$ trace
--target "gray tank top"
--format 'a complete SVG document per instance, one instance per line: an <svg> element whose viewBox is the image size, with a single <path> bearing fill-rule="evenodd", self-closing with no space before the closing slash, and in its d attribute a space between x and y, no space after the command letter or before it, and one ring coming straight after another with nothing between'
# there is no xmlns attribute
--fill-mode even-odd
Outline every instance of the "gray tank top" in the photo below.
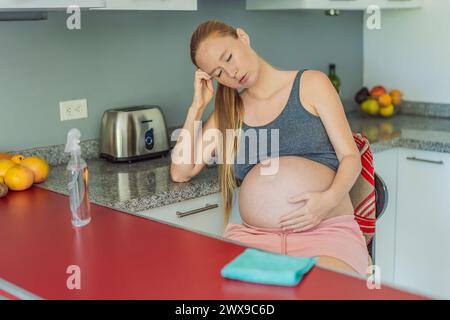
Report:
<svg viewBox="0 0 450 320"><path fill-rule="evenodd" d="M276 156L276 143L271 144L272 138L276 141L276 133L274 136L270 129L278 129L278 156L295 155L301 156L325 165L336 172L339 164L334 148L331 143L322 122L319 117L312 114L303 107L299 98L299 92L301 76L304 71L309 69L301 69L296 76L289 97L288 101L281 113L272 121L266 125L253 127L246 125L243 121L242 132L236 157L233 166L234 174L239 185L245 176L254 165L265 159ZM250 147L250 140L256 141L256 146ZM267 147L263 147L265 143Z"/></svg>

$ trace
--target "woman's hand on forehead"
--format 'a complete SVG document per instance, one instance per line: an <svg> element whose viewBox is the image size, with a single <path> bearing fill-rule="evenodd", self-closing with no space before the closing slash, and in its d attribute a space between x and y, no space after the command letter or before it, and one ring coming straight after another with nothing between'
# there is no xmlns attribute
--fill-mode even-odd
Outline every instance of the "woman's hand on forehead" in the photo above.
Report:
<svg viewBox="0 0 450 320"><path fill-rule="evenodd" d="M207 77L212 78L214 77L208 74L208 73L203 70L199 68L198 67L197 71L205 74Z"/></svg>

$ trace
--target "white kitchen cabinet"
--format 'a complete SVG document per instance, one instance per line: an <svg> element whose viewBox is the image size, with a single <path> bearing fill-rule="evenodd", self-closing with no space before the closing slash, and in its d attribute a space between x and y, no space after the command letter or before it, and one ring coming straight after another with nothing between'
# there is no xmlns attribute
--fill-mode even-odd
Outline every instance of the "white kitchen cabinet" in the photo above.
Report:
<svg viewBox="0 0 450 320"><path fill-rule="evenodd" d="M450 154L406 149L399 149L396 235L395 274L395 282L399 287L408 289L434 297L450 299L450 162Z"/></svg>
<svg viewBox="0 0 450 320"><path fill-rule="evenodd" d="M81 8L89 8L104 7L106 3L105 0L0 0L0 11L23 11L46 10L66 10L70 5L75 5Z"/></svg>
<svg viewBox="0 0 450 320"><path fill-rule="evenodd" d="M170 10L193 11L197 10L197 0L106 0L106 6L103 8L99 8L99 10Z"/></svg>
<svg viewBox="0 0 450 320"><path fill-rule="evenodd" d="M397 171L398 149L392 149L374 153L374 167L376 172L383 180L387 186L388 194L388 204L382 216L376 221L376 228L374 260L376 265L380 267L382 283L390 284L394 284L395 257L396 217L397 179Z"/></svg>
<svg viewBox="0 0 450 320"><path fill-rule="evenodd" d="M382 9L391 9L414 8L422 7L422 0L279 0L275 1L271 0L246 0L246 10L285 10L308 9L317 9L326 10L330 9L349 10L366 10L371 5L377 5Z"/></svg>
<svg viewBox="0 0 450 320"><path fill-rule="evenodd" d="M224 215L222 201L220 192L209 195L187 200L173 204L158 208L151 209L137 213L138 215L162 221L168 223L176 225L189 230L196 231L216 236L222 237L225 228L224 221ZM177 210L183 212L199 208L203 208L207 205L217 204L218 207L210 209L179 218L176 214Z"/></svg>

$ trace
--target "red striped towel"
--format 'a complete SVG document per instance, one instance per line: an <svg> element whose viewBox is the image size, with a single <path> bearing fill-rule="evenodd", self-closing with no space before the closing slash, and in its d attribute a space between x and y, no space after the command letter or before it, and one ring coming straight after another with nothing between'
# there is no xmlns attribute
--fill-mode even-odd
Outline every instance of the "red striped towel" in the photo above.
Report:
<svg viewBox="0 0 450 320"><path fill-rule="evenodd" d="M375 190L374 174L373 157L367 137L359 133L354 133L353 136L360 152L362 165L361 173L349 193L354 208L355 219L359 225L362 232L368 245L372 239L375 232L376 213Z"/></svg>

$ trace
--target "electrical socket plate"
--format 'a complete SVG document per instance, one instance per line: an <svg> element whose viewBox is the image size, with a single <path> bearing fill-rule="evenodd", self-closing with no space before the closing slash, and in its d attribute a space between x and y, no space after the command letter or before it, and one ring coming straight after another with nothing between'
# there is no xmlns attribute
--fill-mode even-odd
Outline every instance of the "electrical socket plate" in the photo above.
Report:
<svg viewBox="0 0 450 320"><path fill-rule="evenodd" d="M77 100L62 101L59 103L60 107L60 121L72 120L77 119L86 118L88 117L87 110L87 99L79 99Z"/></svg>

